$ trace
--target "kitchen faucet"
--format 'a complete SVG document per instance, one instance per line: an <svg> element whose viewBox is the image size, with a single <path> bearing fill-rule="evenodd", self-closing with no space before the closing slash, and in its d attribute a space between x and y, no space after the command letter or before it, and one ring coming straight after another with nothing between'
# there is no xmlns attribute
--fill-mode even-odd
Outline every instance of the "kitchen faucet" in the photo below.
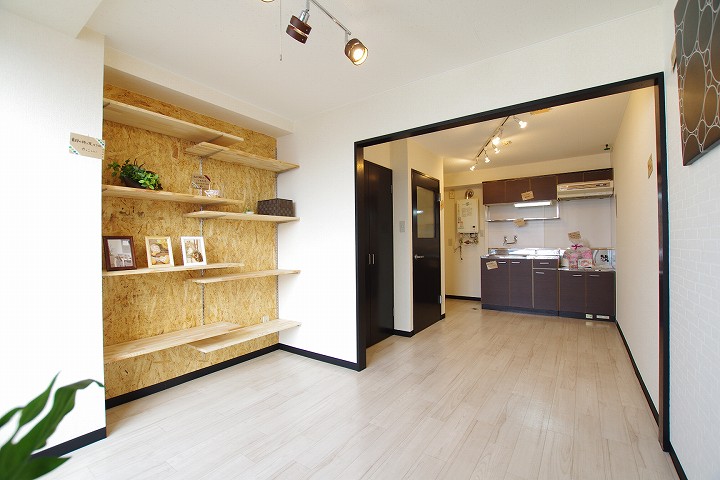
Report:
<svg viewBox="0 0 720 480"><path fill-rule="evenodd" d="M503 245L512 245L516 244L518 239L516 235L513 236L513 241L511 242L509 242L507 236L504 236Z"/></svg>

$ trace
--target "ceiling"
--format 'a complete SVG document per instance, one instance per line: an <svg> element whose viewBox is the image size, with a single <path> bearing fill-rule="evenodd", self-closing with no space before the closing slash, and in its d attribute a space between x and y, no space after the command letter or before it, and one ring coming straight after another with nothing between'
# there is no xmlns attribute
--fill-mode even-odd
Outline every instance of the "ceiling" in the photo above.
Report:
<svg viewBox="0 0 720 480"><path fill-rule="evenodd" d="M307 44L302 45L284 34L290 15L298 15L305 6L305 0L277 0L268 3L258 0L63 0L61 8L56 0L0 0L0 7L35 21L76 35L83 26L105 35L108 48L221 94L238 102L294 122L445 71L657 6L661 0L534 0L454 0L447 4L429 0L360 1L346 0L318 0L369 48L369 57L363 65L354 67L343 54L344 32L316 7L311 4L309 24L313 27Z"/></svg>
<svg viewBox="0 0 720 480"><path fill-rule="evenodd" d="M611 147L617 135L630 93L628 92L555 107L550 110L520 114L516 118L529 123L523 130L511 116L503 128L502 140L504 144L509 141L510 145L500 145L500 153L496 155L491 147L486 150L491 163L484 163L484 154L480 156L478 169L515 165L567 158L573 158L604 153L607 144ZM475 157L506 117L415 137L411 138L428 150L444 158L444 172L449 173L467 171L475 162Z"/></svg>

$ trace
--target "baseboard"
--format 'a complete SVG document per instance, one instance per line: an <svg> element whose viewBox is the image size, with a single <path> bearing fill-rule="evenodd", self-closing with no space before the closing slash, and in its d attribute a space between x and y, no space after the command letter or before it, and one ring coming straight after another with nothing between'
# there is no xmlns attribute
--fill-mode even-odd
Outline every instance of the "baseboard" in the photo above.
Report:
<svg viewBox="0 0 720 480"><path fill-rule="evenodd" d="M446 314L444 313L442 313L440 317L440 320L442 320L446 318Z"/></svg>
<svg viewBox="0 0 720 480"><path fill-rule="evenodd" d="M354 362L351 362L333 357L328 356L305 350L280 343L278 349L291 353L338 366L354 370L359 371L358 364Z"/></svg>
<svg viewBox="0 0 720 480"><path fill-rule="evenodd" d="M631 351L619 323L615 321L617 328L627 352L636 375L646 399L647 402L655 419L656 423L658 422L659 418L658 412L655 407L653 403L652 399L639 371Z"/></svg>
<svg viewBox="0 0 720 480"><path fill-rule="evenodd" d="M445 295L445 298L449 299L464 300L472 301L476 301L480 302L482 298L478 297L465 296L451 295Z"/></svg>
<svg viewBox="0 0 720 480"><path fill-rule="evenodd" d="M107 434L106 427L93 431L75 438L33 454L32 457L59 457L106 438Z"/></svg>
<svg viewBox="0 0 720 480"><path fill-rule="evenodd" d="M276 350L280 349L279 343L211 366L210 366L146 387L114 397L105 400L106 409L112 408L179 385L187 382L261 356Z"/></svg>
<svg viewBox="0 0 720 480"><path fill-rule="evenodd" d="M674 466L677 474L680 480L689 480L685 473L674 449L671 442L669 442L669 448L668 452L670 456Z"/></svg>
<svg viewBox="0 0 720 480"><path fill-rule="evenodd" d="M393 334L396 335L406 337L411 337L415 335L415 331L407 331L397 330L393 330Z"/></svg>

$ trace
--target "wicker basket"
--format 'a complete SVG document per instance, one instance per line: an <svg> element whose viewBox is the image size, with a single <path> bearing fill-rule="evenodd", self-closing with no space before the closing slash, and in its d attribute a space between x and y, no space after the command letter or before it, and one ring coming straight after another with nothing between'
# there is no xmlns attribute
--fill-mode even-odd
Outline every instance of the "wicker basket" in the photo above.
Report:
<svg viewBox="0 0 720 480"><path fill-rule="evenodd" d="M294 205L292 200L273 198L275 199L262 200L258 201L257 213L263 215L268 215L281 216L294 217L295 215Z"/></svg>

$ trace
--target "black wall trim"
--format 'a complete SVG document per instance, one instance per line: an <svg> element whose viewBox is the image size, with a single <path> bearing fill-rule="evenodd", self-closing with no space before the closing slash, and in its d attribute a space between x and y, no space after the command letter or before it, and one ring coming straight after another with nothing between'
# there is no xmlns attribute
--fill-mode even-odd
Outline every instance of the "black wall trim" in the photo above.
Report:
<svg viewBox="0 0 720 480"><path fill-rule="evenodd" d="M59 457L106 438L107 436L107 432L105 426L103 428L93 431L75 438L33 454L32 457Z"/></svg>
<svg viewBox="0 0 720 480"><path fill-rule="evenodd" d="M280 343L279 349L290 353L320 361L334 365L358 371L362 370L357 363L351 362L333 357L328 356L309 351L286 345Z"/></svg>
<svg viewBox="0 0 720 480"><path fill-rule="evenodd" d="M461 296L453 295L447 295L446 293L445 297L448 299L466 300L471 301L476 301L480 302L481 301L480 297Z"/></svg>
<svg viewBox="0 0 720 480"><path fill-rule="evenodd" d="M416 332L414 330L412 331L393 330L393 335L395 335L405 337L410 337L414 336Z"/></svg>
<svg viewBox="0 0 720 480"><path fill-rule="evenodd" d="M446 314L444 313L442 313L440 319L441 320L442 320L446 318Z"/></svg>
<svg viewBox="0 0 720 480"><path fill-rule="evenodd" d="M671 443L669 442L668 452L670 456L674 466L677 474L680 480L689 480L685 473L674 449Z"/></svg>
<svg viewBox="0 0 720 480"><path fill-rule="evenodd" d="M633 355L627 342L621 327L619 323L615 321L617 328L632 364L634 370L637 378L640 384L644 394L647 402L650 408L657 424L659 420L659 415L657 410L654 405L651 397L639 370L634 359Z"/></svg>
<svg viewBox="0 0 720 480"><path fill-rule="evenodd" d="M275 344L253 352L192 372L146 387L114 397L105 400L106 410L129 402L179 385L204 376L255 358L279 349L279 345Z"/></svg>

